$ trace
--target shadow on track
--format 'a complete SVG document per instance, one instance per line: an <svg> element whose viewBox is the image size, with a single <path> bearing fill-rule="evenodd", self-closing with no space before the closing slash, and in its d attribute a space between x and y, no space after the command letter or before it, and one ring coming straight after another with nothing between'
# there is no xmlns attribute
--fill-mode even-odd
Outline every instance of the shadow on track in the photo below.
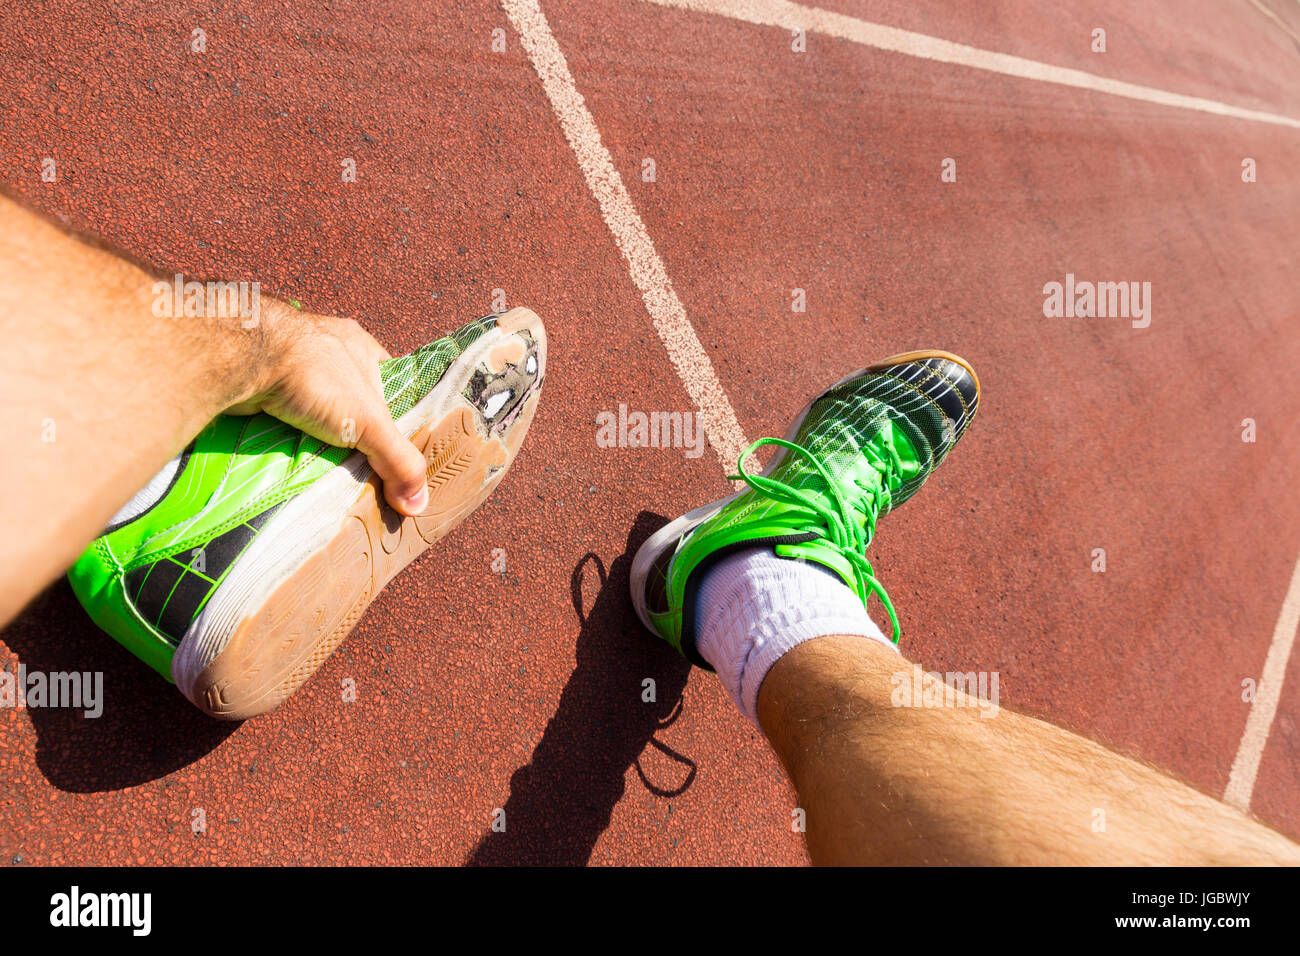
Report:
<svg viewBox="0 0 1300 956"><path fill-rule="evenodd" d="M512 775L510 795L505 806L505 831L486 833L467 859L468 865L585 865L623 792L627 770L633 766L649 791L665 799L684 792L695 779L696 765L655 738L656 732L670 725L681 712L681 696L691 667L685 659L646 633L629 602L628 583L631 561L639 545L667 521L652 512L641 512L633 526L625 550L607 570L599 556L588 552L573 570L570 587L581 630L577 643L575 668L531 761ZM656 759L654 774L643 768L641 758L648 745L669 759ZM643 682L649 677L655 681L656 701L643 702ZM594 583L600 588L588 609L583 589ZM674 775L661 771L665 763L682 771ZM651 781L662 774L674 779Z"/></svg>
<svg viewBox="0 0 1300 956"><path fill-rule="evenodd" d="M64 578L45 590L0 634L0 638L30 672L103 672L102 713L98 718L86 718L81 709L25 708L37 734L36 764L52 785L66 792L87 793L118 790L160 778L201 758L238 729L239 724L210 719L182 697L177 690L101 631L86 616Z"/></svg>

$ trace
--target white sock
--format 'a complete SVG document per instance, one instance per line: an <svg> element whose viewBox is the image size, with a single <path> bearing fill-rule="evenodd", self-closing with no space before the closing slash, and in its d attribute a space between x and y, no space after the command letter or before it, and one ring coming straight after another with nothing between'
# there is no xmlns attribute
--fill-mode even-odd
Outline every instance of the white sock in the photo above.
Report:
<svg viewBox="0 0 1300 956"><path fill-rule="evenodd" d="M780 558L769 548L744 549L722 559L707 571L697 593L695 617L697 651L715 668L725 688L744 715L757 723L757 697L765 675L781 656L800 643L820 636L841 634L858 635L895 646L868 615L862 602L837 574L814 562Z"/></svg>
<svg viewBox="0 0 1300 956"><path fill-rule="evenodd" d="M171 485L181 461L180 455L169 462L111 518L107 526L111 528L126 522L141 514L158 501Z"/></svg>

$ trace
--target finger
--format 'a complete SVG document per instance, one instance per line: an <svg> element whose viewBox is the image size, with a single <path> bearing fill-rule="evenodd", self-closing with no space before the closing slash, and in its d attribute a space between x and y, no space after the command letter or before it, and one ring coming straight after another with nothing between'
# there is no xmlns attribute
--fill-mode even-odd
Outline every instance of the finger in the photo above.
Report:
<svg viewBox="0 0 1300 956"><path fill-rule="evenodd" d="M406 515L415 515L424 511L428 504L428 491L425 472L426 464L423 454L396 428L384 404L376 399L367 405L366 420L361 424L355 447L366 455L372 468L383 480L385 497L393 508Z"/></svg>
<svg viewBox="0 0 1300 956"><path fill-rule="evenodd" d="M340 326L341 336L349 352L357 362L365 377L375 388L379 395L383 396L383 387L379 364L392 357L384 347L358 324L350 320Z"/></svg>
<svg viewBox="0 0 1300 956"><path fill-rule="evenodd" d="M382 376L380 371L381 363L392 356L377 341L370 339L369 347L367 348L368 356L363 365L369 378L373 383L380 397L384 397L384 389Z"/></svg>
<svg viewBox="0 0 1300 956"><path fill-rule="evenodd" d="M354 320L347 320L339 319L333 328L334 332L348 344L349 348L364 356L376 356L375 360L380 361L392 357L390 353L363 327Z"/></svg>
<svg viewBox="0 0 1300 956"><path fill-rule="evenodd" d="M348 354L353 360L360 377L365 381L380 400L384 401L384 387L379 362L382 361L375 352L368 348L352 343L347 348Z"/></svg>

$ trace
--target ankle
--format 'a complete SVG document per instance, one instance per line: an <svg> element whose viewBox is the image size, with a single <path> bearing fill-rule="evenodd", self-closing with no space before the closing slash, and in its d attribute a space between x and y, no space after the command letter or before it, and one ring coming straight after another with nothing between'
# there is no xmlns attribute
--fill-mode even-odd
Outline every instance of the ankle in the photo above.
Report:
<svg viewBox="0 0 1300 956"><path fill-rule="evenodd" d="M870 617L858 596L833 573L815 563L777 557L770 549L752 548L727 556L707 571L698 593L695 619L697 647L701 655L715 668L727 691L743 714L756 722L758 693L769 670L793 648L826 635L851 635L885 647L896 658L892 645Z"/></svg>

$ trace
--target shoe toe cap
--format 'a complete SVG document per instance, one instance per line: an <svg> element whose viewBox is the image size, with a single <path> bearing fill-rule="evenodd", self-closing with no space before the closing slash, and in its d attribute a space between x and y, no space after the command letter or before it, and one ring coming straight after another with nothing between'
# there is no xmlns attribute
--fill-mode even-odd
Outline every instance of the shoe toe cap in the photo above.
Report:
<svg viewBox="0 0 1300 956"><path fill-rule="evenodd" d="M976 413L980 396L979 381L972 368L963 360L945 353L923 353L915 357L909 356L901 360L889 360L872 367L872 371L885 373L920 390L940 408L951 425L956 437L960 437Z"/></svg>

